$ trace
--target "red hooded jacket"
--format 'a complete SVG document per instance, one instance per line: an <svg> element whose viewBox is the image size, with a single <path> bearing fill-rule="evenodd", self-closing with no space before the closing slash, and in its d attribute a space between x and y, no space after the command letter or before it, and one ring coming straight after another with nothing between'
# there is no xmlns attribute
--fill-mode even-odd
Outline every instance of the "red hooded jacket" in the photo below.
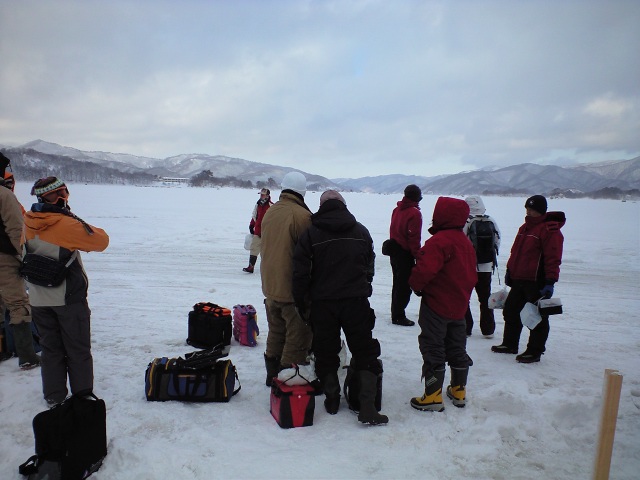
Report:
<svg viewBox="0 0 640 480"><path fill-rule="evenodd" d="M250 223L250 229L253 228L254 230L254 234L261 238L261 232L262 220L264 216L267 211L273 204L271 201L270 196L265 203L261 203L259 200L256 204L252 213L252 217Z"/></svg>
<svg viewBox="0 0 640 480"><path fill-rule="evenodd" d="M541 285L545 283L554 283L558 281L562 256L564 238L560 230L564 226L566 219L563 212L549 212L537 217L526 216L524 223L519 229L513 244L507 266L510 278L514 280L523 280L536 281Z"/></svg>
<svg viewBox="0 0 640 480"><path fill-rule="evenodd" d="M422 215L418 206L419 203L404 197L401 201L397 202L397 206L392 213L390 228L390 238L394 240L404 249L410 252L415 259L421 246Z"/></svg>
<svg viewBox="0 0 640 480"><path fill-rule="evenodd" d="M417 264L413 269L408 283L415 292L422 292L422 301L438 315L450 319L463 321L467 310L470 297L477 282L475 250L467 237L462 231L469 214L469 206L465 201L447 197L441 197L437 200L434 210L432 226L429 231L432 235L420 250L417 257Z"/></svg>

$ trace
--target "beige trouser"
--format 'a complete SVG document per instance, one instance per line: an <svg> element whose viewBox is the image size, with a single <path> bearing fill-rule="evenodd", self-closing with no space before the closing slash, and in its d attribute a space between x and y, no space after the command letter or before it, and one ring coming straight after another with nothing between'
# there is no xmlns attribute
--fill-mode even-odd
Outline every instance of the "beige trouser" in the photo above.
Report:
<svg viewBox="0 0 640 480"><path fill-rule="evenodd" d="M261 243L261 239L262 238L257 235L253 235L253 238L250 247L250 255L257 257L260 255Z"/></svg>
<svg viewBox="0 0 640 480"><path fill-rule="evenodd" d="M24 280L19 275L20 262L17 257L5 254L0 254L0 300L10 313L10 324L19 324L25 322L31 322L31 310L28 297L26 292Z"/></svg>
<svg viewBox="0 0 640 480"><path fill-rule="evenodd" d="M284 303L266 299L265 304L269 329L267 340L266 357L279 357L281 365L285 366L305 363L311 347L313 337L311 327L305 324L296 311L293 303Z"/></svg>

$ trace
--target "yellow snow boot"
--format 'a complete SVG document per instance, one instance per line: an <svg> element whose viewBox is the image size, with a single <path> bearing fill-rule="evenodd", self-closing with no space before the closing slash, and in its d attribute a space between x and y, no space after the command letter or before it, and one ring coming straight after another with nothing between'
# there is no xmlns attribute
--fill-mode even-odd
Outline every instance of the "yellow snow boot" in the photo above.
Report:
<svg viewBox="0 0 640 480"><path fill-rule="evenodd" d="M445 370L443 369L439 369L434 371L432 376L425 378L425 394L421 397L415 397L411 399L411 406L417 410L441 412L445 409L444 406L442 396L442 386L443 386Z"/></svg>
<svg viewBox="0 0 640 480"><path fill-rule="evenodd" d="M447 397L452 400L453 405L460 408L466 407L466 384L468 373L468 367L461 368L451 367L451 385L447 387Z"/></svg>

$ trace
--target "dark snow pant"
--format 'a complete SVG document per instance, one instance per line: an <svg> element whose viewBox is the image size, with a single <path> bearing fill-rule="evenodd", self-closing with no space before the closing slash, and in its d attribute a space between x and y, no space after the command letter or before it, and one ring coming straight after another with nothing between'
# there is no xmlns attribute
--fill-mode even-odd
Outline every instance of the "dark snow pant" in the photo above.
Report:
<svg viewBox="0 0 640 480"><path fill-rule="evenodd" d="M503 310L503 315L505 323L503 339L503 345L517 349L519 346L520 337L523 327L520 317L520 313L522 309L527 302L535 303L541 297L540 292L540 288L536 282L528 281L512 281L512 285L505 303ZM542 354L545 350L546 343L550 330L549 315L541 315L541 321L530 333L527 349L530 353L537 354Z"/></svg>
<svg viewBox="0 0 640 480"><path fill-rule="evenodd" d="M397 252L390 256L390 263L392 268L393 280L391 306L391 315L392 321L402 320L406 318L405 309L409 303L412 292L408 282L412 269L416 262L410 252L398 247Z"/></svg>
<svg viewBox="0 0 640 480"><path fill-rule="evenodd" d="M475 289L480 305L480 327L482 335L492 335L495 330L495 326L494 311L488 307L488 300L491 293L491 288L492 272L477 272L478 280ZM468 308L465 318L466 322L466 331L467 335L471 335L474 323L472 314L470 308Z"/></svg>
<svg viewBox="0 0 640 480"><path fill-rule="evenodd" d="M307 357L311 348L312 336L311 328L305 324L296 311L294 303L287 303L279 302L266 298L265 306L269 328L265 355L270 358L280 358L281 365L287 367L293 364L301 364L307 362Z"/></svg>
<svg viewBox="0 0 640 480"><path fill-rule="evenodd" d="M344 331L348 348L352 355L354 369L359 370L367 370L377 375L383 371L377 360L381 353L379 341L372 336L375 320L375 316L367 298L351 298L337 300L313 301L311 306L310 317L313 327L313 350L316 362L315 367L317 378L324 379L328 374L337 373L340 365L339 353L341 348L341 341L340 330Z"/></svg>
<svg viewBox="0 0 640 480"><path fill-rule="evenodd" d="M466 331L464 319L447 319L436 314L423 301L420 306L419 321L421 332L418 337L419 348L423 358L422 377L427 378L434 376L436 370L444 370L446 361L451 368L465 368L473 364L466 351Z"/></svg>
<svg viewBox="0 0 640 480"><path fill-rule="evenodd" d="M67 375L72 395L81 391L93 391L93 360L91 352L90 316L91 312L86 303L79 303L56 307L32 307L32 314L40 335L40 343L42 348L41 363L41 371L44 399L60 402L67 397Z"/></svg>

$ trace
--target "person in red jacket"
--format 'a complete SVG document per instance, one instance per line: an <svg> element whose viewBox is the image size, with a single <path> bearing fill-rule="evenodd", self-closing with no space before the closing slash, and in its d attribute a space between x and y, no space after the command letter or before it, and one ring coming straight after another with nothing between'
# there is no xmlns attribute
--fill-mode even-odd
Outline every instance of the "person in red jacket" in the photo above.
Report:
<svg viewBox="0 0 640 480"><path fill-rule="evenodd" d="M558 281L562 256L564 238L560 230L564 225L566 220L564 212L547 212L547 201L543 195L534 195L526 200L525 205L526 213L525 222L518 231L512 247L505 276L505 285L512 287L504 304L503 315L505 323L502 344L491 347L494 353L517 354L522 327L520 313L527 302L535 303L541 298L551 298L554 291L554 284ZM550 328L548 315L541 315L541 321L531 332L526 350L515 358L520 363L530 363L539 362L545 348Z"/></svg>
<svg viewBox="0 0 640 480"><path fill-rule="evenodd" d="M420 187L413 185L408 185L404 191L404 196L392 213L390 228L390 239L394 246L390 253L390 263L392 268L393 280L391 306L391 317L393 325L412 326L416 323L406 318L405 310L410 301L411 291L408 281L421 245L422 215L418 206L422 198Z"/></svg>
<svg viewBox="0 0 640 480"><path fill-rule="evenodd" d="M421 411L443 411L442 389L445 372L445 361L449 364L451 371L450 385L447 389L447 395L456 407L465 407L466 385L469 367L472 362L466 351L466 325L465 316L471 294L477 282L475 250L463 231L470 210L466 201L441 196L437 201L434 209L432 225L429 231L432 235L419 251L416 265L410 275L409 284L413 291L422 297L419 316L420 334L418 338L419 346L423 359L422 376L425 380L425 391L422 397L411 398L411 406Z"/></svg>
<svg viewBox="0 0 640 480"><path fill-rule="evenodd" d="M260 197L253 209L252 216L249 226L249 231L253 236L250 247L249 265L242 270L248 273L253 273L255 264L260 253L261 239L261 230L262 220L266 212L273 204L270 197L270 190L266 188L262 188L260 192Z"/></svg>

